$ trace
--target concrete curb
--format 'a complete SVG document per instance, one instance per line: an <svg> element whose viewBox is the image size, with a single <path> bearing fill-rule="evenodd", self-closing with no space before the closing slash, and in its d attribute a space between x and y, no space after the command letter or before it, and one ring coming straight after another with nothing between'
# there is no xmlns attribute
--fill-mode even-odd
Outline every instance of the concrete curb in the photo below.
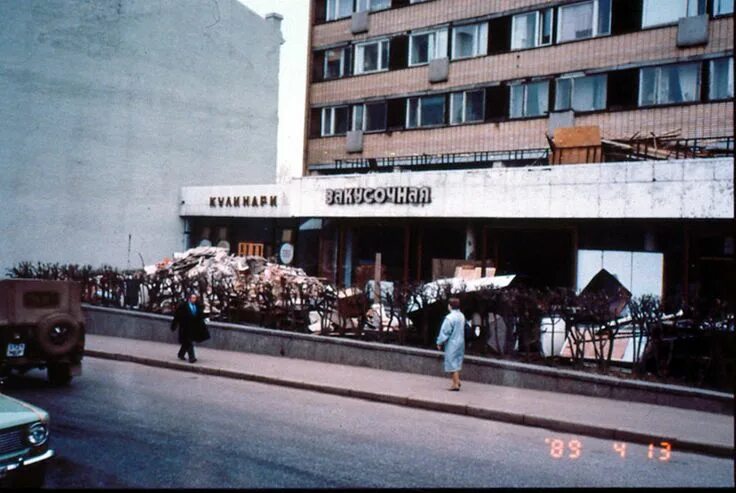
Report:
<svg viewBox="0 0 736 493"><path fill-rule="evenodd" d="M136 363L148 366L184 371L194 373L256 382L378 402L453 414L457 414L495 421L525 426L544 428L553 431L578 434L603 439L611 439L646 445L653 443L667 442L678 450L725 458L734 458L734 447L699 442L685 441L627 430L602 427L525 414L480 408L464 405L438 402L399 396L318 384L311 382L291 380L243 372L193 365L189 364L87 349L84 356L96 358Z"/></svg>

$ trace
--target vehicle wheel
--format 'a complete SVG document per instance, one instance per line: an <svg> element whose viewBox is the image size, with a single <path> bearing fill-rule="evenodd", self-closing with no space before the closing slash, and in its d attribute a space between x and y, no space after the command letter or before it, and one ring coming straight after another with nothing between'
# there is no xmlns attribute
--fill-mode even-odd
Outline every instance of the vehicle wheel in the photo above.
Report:
<svg viewBox="0 0 736 493"><path fill-rule="evenodd" d="M13 486L16 488L32 488L37 489L42 488L45 481L46 467L45 463L31 467L28 471L25 471L14 481Z"/></svg>
<svg viewBox="0 0 736 493"><path fill-rule="evenodd" d="M61 386L69 384L72 379L71 368L70 364L50 364L47 369L48 379L51 384Z"/></svg>
<svg viewBox="0 0 736 493"><path fill-rule="evenodd" d="M41 349L45 354L52 356L57 356L65 354L71 351L78 343L81 337L81 328L69 315L59 314L50 316L39 323L38 342Z"/></svg>

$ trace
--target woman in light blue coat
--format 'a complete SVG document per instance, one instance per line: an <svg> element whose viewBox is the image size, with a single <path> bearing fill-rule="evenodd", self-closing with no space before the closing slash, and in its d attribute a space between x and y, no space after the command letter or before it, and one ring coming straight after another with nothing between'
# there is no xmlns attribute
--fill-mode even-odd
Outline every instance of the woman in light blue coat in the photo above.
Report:
<svg viewBox="0 0 736 493"><path fill-rule="evenodd" d="M448 308L450 312L445 318L442 324L436 343L439 350L442 350L442 345L445 344L444 353L444 372L451 373L452 381L452 387L448 390L459 391L461 386L460 377L465 346L464 335L465 317L459 309L460 304L459 299L454 297L449 300Z"/></svg>

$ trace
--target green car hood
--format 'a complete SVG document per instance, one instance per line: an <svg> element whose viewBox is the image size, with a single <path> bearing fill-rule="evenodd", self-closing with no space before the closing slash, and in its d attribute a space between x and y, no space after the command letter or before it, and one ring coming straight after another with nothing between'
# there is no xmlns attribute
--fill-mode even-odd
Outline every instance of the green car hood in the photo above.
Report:
<svg viewBox="0 0 736 493"><path fill-rule="evenodd" d="M31 423L38 421L48 422L48 414L41 409L19 400L0 393L0 430Z"/></svg>

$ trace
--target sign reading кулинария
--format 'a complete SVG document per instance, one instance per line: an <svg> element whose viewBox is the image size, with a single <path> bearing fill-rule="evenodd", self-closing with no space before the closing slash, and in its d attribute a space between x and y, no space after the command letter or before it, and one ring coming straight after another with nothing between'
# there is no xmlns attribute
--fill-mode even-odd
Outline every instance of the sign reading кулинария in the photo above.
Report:
<svg viewBox="0 0 736 493"><path fill-rule="evenodd" d="M326 205L378 204L390 203L397 204L403 204L422 205L431 203L431 187L379 187L375 188L352 188L326 189Z"/></svg>

